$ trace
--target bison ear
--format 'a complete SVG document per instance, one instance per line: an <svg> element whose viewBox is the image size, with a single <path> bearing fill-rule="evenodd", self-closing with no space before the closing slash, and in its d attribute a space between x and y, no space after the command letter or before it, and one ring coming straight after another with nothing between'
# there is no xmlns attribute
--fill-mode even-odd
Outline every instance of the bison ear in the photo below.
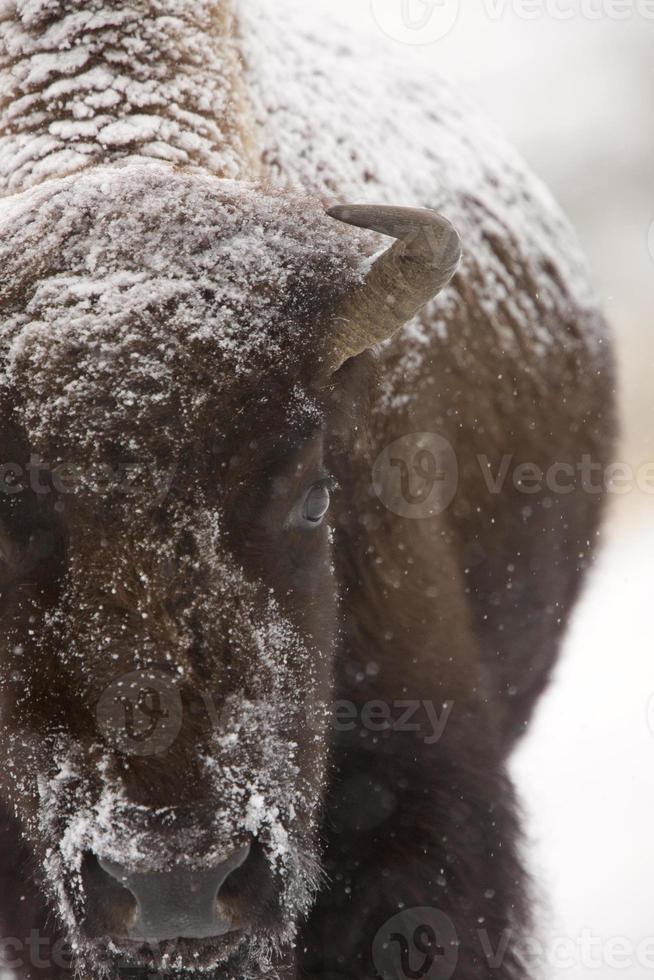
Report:
<svg viewBox="0 0 654 980"><path fill-rule="evenodd" d="M327 362L327 372L330 376L347 360L389 338L415 315L449 283L458 268L462 253L459 235L449 221L433 210L371 205L344 205L330 208L326 214L339 221L396 238L393 245L374 260L363 281L344 297L330 317Z"/></svg>

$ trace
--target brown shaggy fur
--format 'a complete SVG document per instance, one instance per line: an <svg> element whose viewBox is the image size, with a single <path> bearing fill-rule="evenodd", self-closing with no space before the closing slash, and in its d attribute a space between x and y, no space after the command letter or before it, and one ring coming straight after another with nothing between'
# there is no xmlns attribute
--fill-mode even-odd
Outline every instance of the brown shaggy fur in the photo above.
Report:
<svg viewBox="0 0 654 980"><path fill-rule="evenodd" d="M603 319L576 280L584 281L571 236L512 158L501 182L484 156L494 206L455 185L438 189L465 241L465 260L449 291L387 344L348 362L325 384L328 317L381 242L325 218L324 203L338 189L339 167L361 168L361 186L385 188L376 166L348 146L357 124L350 122L302 193L292 192L282 147L257 142L276 113L313 167L317 121L294 119L284 100L251 106L231 5L185 0L93 3L20 1L0 27L5 94L0 146L6 199L0 212L0 446L4 489L0 496L1 927L23 945L21 980L71 976L65 966L33 967L24 949L32 929L51 942L64 935L75 944L77 978L147 977L158 962L165 976L297 980L401 980L420 971L411 909L438 911L452 927L435 940L454 950L460 980L527 980L519 943L530 923L530 901L520 858L520 823L506 762L550 677L569 617L595 550L605 492L578 477L585 458L599 471L611 457L613 434L612 364ZM185 861L200 869L248 838L255 850L226 898L237 937L136 952L111 943L133 913L130 896L103 878L97 858L127 853L136 866L166 871ZM136 670L160 670L183 709L174 743L148 756L131 755L98 721L104 691ZM452 446L459 479L449 507L414 520L388 507L402 464L417 498L425 479L415 455L417 433L436 433ZM88 42L88 68L112 72L121 98L103 115L110 84L52 67L57 43L76 57ZM297 519L306 493L332 477L336 485L329 524L310 530ZM413 711L408 727L361 720L372 707ZM571 489L556 493L533 477L555 466L577 476ZM471 169L486 145L468 134L453 145ZM401 459L373 481L380 453L405 438ZM150 121L128 140L121 126L137 105ZM451 136L459 115L434 110L429 121ZM343 702L356 722L336 726L330 709ZM424 706L448 716L436 738ZM406 913L383 952L378 947L388 923ZM69 484L53 484L52 469L67 464ZM55 76L22 70L32 57ZM305 66L307 84L322 85L321 73ZM182 31L179 61L167 50ZM207 692L219 720L207 716ZM488 479L506 476L495 492Z"/></svg>

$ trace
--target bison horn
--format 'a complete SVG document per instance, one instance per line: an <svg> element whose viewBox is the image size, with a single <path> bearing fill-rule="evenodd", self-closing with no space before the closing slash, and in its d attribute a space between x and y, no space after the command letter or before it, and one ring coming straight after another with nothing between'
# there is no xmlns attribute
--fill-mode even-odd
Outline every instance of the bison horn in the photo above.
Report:
<svg viewBox="0 0 654 980"><path fill-rule="evenodd" d="M461 258L461 243L458 233L447 219L432 210L389 206L361 205L334 206L326 212L329 216L346 223L393 237L398 240L373 262L363 282L343 298L331 318L329 368L330 373L336 370L348 359L389 338L402 326L415 316L454 276Z"/></svg>

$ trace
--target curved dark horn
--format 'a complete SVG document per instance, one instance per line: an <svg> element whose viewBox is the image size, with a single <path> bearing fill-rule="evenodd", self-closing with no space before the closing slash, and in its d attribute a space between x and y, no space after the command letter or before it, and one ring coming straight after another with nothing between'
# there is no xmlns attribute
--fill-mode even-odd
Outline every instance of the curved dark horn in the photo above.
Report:
<svg viewBox="0 0 654 980"><path fill-rule="evenodd" d="M461 243L458 233L447 219L432 210L372 205L344 205L330 208L326 214L340 221L396 238L396 242L374 261L364 281L346 296L332 315L329 372L337 370L343 362L391 336L447 285L457 270L461 257Z"/></svg>

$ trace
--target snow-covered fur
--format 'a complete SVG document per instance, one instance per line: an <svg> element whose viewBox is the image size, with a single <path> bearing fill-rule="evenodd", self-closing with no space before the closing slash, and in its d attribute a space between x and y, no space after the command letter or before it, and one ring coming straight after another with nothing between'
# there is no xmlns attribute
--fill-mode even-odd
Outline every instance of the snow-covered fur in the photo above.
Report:
<svg viewBox="0 0 654 980"><path fill-rule="evenodd" d="M585 456L603 466L612 447L612 370L606 335L573 234L548 195L515 155L447 85L404 58L392 58L293 0L0 0L0 499L2 864L4 933L24 942L34 928L72 941L78 977L95 980L154 962L169 976L399 979L407 962L420 962L413 917L383 933L402 911L431 909L452 926L444 940L463 980L524 978L519 944L529 921L515 804L505 761L550 676L566 621L593 555L603 496L579 480L563 494L497 479L505 463L577 468ZM331 221L324 206L338 201L434 207L451 219L463 239L464 260L452 284L392 340L348 362L325 384L330 312L359 281L383 239ZM113 941L128 917L124 895L104 909L101 858L143 869L210 866L246 839L254 853L228 900L237 932L218 941L169 943L152 952ZM435 433L455 451L458 485L448 508L413 519L384 505L376 461L399 438L410 487L423 478L411 455L418 433ZM179 730L144 756L122 741L106 720L137 674L159 689ZM396 715L411 704L448 712L443 731L359 723L379 703ZM309 530L300 518L307 491L332 479L336 488L330 522ZM355 724L335 725L329 705L344 703Z"/></svg>
<svg viewBox="0 0 654 980"><path fill-rule="evenodd" d="M4 125L0 143L0 185L6 193L132 153L181 165L194 165L224 177L239 178L256 174L256 160L246 114L232 4L202 0L138 0L130 3L75 0L4 0L0 6L1 53L0 70Z"/></svg>

